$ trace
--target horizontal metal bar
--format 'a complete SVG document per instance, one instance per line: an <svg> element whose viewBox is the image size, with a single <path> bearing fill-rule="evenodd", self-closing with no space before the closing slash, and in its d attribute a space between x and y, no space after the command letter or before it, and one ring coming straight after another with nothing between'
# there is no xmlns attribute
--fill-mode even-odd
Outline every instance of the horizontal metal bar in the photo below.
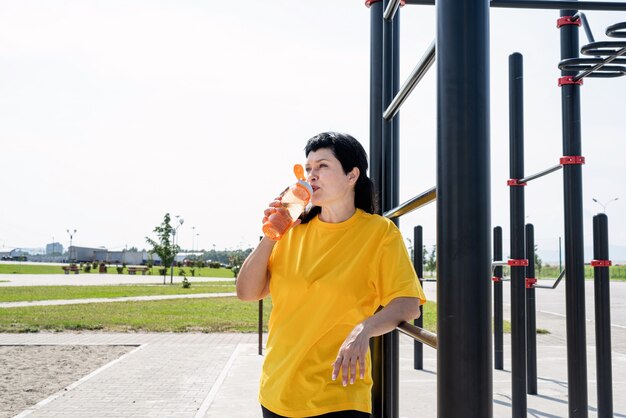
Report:
<svg viewBox="0 0 626 418"><path fill-rule="evenodd" d="M555 289L556 288L564 276L565 274L565 269L563 269L560 274L558 278L552 286L548 286L536 285L532 287L536 288L553 289Z"/></svg>
<svg viewBox="0 0 626 418"><path fill-rule="evenodd" d="M491 7L502 8L543 9L562 10L562 9L585 10L623 11L626 11L626 3L620 2L592 1L561 1L539 0L493 0L489 3ZM435 0L406 0L406 4L415 5L435 5Z"/></svg>
<svg viewBox="0 0 626 418"><path fill-rule="evenodd" d="M401 205L386 212L382 215L390 219L396 218L411 212L431 202L436 200L436 187L432 188L401 204Z"/></svg>
<svg viewBox="0 0 626 418"><path fill-rule="evenodd" d="M615 54L608 57L602 62L597 64L591 68L573 77L572 81L577 81L581 79L599 69L605 65L613 61L620 56L626 54L626 47L621 49Z"/></svg>
<svg viewBox="0 0 626 418"><path fill-rule="evenodd" d="M415 87L420 81L435 61L436 53L436 47L435 40L433 40L429 47L398 92L388 107L383 114L383 119L388 120L394 117Z"/></svg>
<svg viewBox="0 0 626 418"><path fill-rule="evenodd" d="M437 335L431 332L413 325L406 322L402 322L397 326L397 330L411 337L416 340L421 342L435 349L437 349L438 342Z"/></svg>
<svg viewBox="0 0 626 418"><path fill-rule="evenodd" d="M401 1L399 0L391 0L388 5L384 12L384 16L383 16L385 20L389 21L393 19L400 5Z"/></svg>
<svg viewBox="0 0 626 418"><path fill-rule="evenodd" d="M507 266L508 266L508 260L503 260L505 261L493 261L492 263L492 267Z"/></svg>
<svg viewBox="0 0 626 418"><path fill-rule="evenodd" d="M551 173L558 170L562 169L562 165L559 165L555 166L540 172L518 180L518 183L526 183L533 180L541 177Z"/></svg>

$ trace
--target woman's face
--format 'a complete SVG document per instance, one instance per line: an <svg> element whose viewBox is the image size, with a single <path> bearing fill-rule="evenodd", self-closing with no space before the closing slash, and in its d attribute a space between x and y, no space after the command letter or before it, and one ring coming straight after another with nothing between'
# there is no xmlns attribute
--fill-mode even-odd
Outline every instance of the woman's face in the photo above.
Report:
<svg viewBox="0 0 626 418"><path fill-rule="evenodd" d="M322 207L337 204L354 204L354 190L359 171L356 167L346 175L340 162L329 148L322 148L309 153L306 164L307 180L311 185L314 192L311 201L313 205Z"/></svg>

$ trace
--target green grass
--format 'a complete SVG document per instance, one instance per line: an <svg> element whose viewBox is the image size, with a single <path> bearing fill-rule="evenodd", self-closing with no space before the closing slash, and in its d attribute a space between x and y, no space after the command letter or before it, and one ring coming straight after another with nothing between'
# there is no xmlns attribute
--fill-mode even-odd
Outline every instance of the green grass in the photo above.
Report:
<svg viewBox="0 0 626 418"><path fill-rule="evenodd" d="M15 264L0 264L0 274L64 274L62 266L56 265ZM206 267L200 268L195 267L195 276L200 277L233 278L234 276L231 270L223 268L215 269ZM180 268L174 267L174 276L179 276L180 270L184 270L188 277L192 277L189 267ZM149 271L149 275L159 276L159 271L160 267L156 266ZM107 274L118 274L114 264L108 267ZM99 274L97 269L92 269L90 273L86 273L81 270L79 274ZM126 267L122 274L128 274ZM170 275L170 270L168 269L168 278ZM72 275L76 273L69 273Z"/></svg>
<svg viewBox="0 0 626 418"><path fill-rule="evenodd" d="M258 326L258 304L240 301L233 297L218 298L166 300L161 301L101 303L74 305L0 309L0 332L35 332L42 331L93 330L124 332L135 331L158 332L254 332ZM264 321L267 325L271 304L268 298L265 303Z"/></svg>
<svg viewBox="0 0 626 418"><path fill-rule="evenodd" d="M126 285L92 286L31 286L9 287L0 287L0 302L32 301L68 299L101 298L109 298L139 296L167 295L235 292L234 281L225 281L223 282L192 282L191 288L183 289L180 284L170 285Z"/></svg>
<svg viewBox="0 0 626 418"><path fill-rule="evenodd" d="M218 298L194 299L136 302L97 303L77 305L45 306L0 309L0 332L25 332L95 330L118 332L254 332L258 329L258 302L242 302L234 297ZM436 333L436 303L428 302L424 309L424 328ZM272 306L270 297L264 300L264 330L267 331L267 323ZM510 332L510 323L504 320L504 332Z"/></svg>

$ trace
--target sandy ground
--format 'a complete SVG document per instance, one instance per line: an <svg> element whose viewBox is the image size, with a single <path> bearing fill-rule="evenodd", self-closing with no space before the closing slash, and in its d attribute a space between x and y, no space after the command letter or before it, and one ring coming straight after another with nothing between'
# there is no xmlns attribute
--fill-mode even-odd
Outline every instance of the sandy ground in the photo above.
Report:
<svg viewBox="0 0 626 418"><path fill-rule="evenodd" d="M52 395L104 365L130 351L136 347L130 346L0 346L0 418L12 417Z"/></svg>

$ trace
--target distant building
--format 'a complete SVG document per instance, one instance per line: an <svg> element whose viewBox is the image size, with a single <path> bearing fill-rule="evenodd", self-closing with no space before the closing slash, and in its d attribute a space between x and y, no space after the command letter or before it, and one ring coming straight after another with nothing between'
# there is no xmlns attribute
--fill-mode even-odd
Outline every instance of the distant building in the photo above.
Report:
<svg viewBox="0 0 626 418"><path fill-rule="evenodd" d="M153 264L160 264L160 259L156 254L151 256L147 251L129 251L125 250L119 251L111 251L104 248L92 248L86 247L70 246L68 250L68 257L70 261L77 262L90 262L99 261L107 263L116 264L143 265L152 259Z"/></svg>
<svg viewBox="0 0 626 418"><path fill-rule="evenodd" d="M46 255L62 254L63 252L63 245L57 242L52 242L54 243L47 244L46 247Z"/></svg>

